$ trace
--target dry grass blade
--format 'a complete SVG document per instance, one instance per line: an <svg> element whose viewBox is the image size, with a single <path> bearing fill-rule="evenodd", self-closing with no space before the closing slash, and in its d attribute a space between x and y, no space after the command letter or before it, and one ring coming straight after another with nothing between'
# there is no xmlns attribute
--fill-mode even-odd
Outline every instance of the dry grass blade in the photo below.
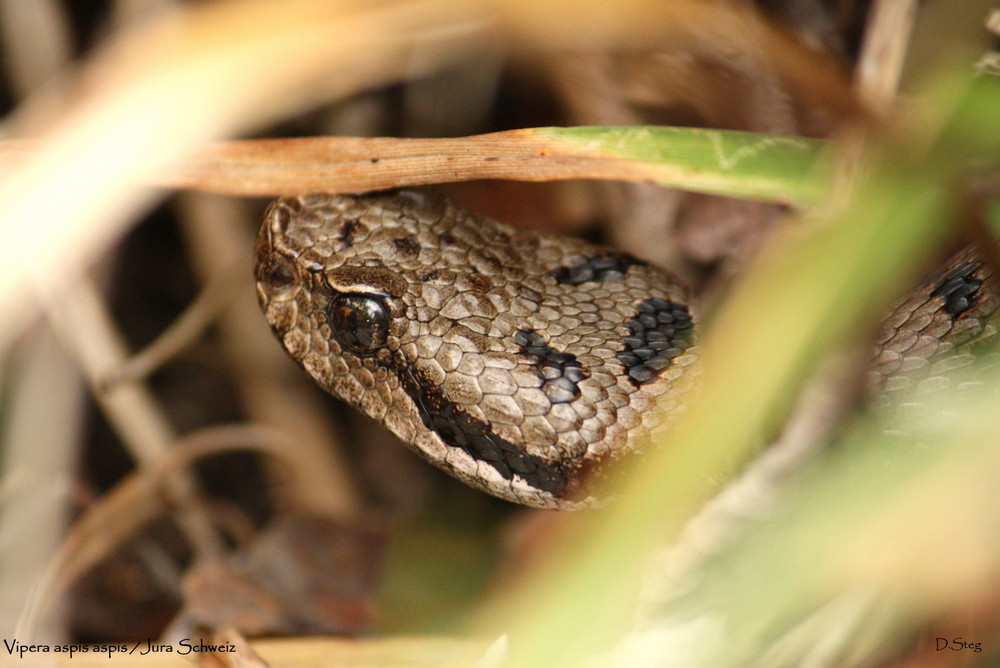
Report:
<svg viewBox="0 0 1000 668"><path fill-rule="evenodd" d="M889 111L896 94L904 63L910 36L917 16L918 3L913 0L887 2L883 0L875 3L858 62L856 84L860 97L879 114Z"/></svg>
<svg viewBox="0 0 1000 668"><path fill-rule="evenodd" d="M43 0L32 2L24 2L20 0L4 0L0 5L0 48L4 49L5 66L11 78L13 86L21 97L58 73L70 59L70 41L67 21L55 0Z"/></svg>
<svg viewBox="0 0 1000 668"><path fill-rule="evenodd" d="M99 382L99 389L104 392L111 389L118 383L145 378L201 336L225 308L230 304L244 273L242 263L232 263L213 276L198 295L172 325L165 330L150 344L127 360L118 368L106 373Z"/></svg>
<svg viewBox="0 0 1000 668"><path fill-rule="evenodd" d="M32 336L4 361L4 417L1 432L3 469L0 478L0 597L0 629L14 629L19 611L42 566L61 541L69 519L67 510L76 460L79 424L82 420L84 382L50 329L42 323L31 332ZM58 634L55 627L45 627L39 631L44 638Z"/></svg>
<svg viewBox="0 0 1000 668"><path fill-rule="evenodd" d="M80 576L109 553L142 525L157 516L165 507L163 491L170 482L201 458L227 452L249 450L266 454L284 463L294 474L302 465L290 456L287 439L271 430L254 426L239 425L216 427L195 432L173 444L169 451L154 464L132 474L104 496L75 524L57 553L50 560L19 623L18 636L28 638L33 637L39 624L44 621L54 605Z"/></svg>
<svg viewBox="0 0 1000 668"><path fill-rule="evenodd" d="M508 0L496 4L505 26L515 31L514 37L529 39L531 44L585 51L627 46L629 50L655 49L663 44L695 54L721 51L747 62L755 62L773 69L792 92L820 108L828 109L836 119L857 120L864 115L848 86L844 73L826 57L805 44L782 26L771 22L750 3L725 0L674 0L670 2L650 2L646 0L626 0L618 2L575 2L568 0L540 3L529 0Z"/></svg>
<svg viewBox="0 0 1000 668"><path fill-rule="evenodd" d="M84 383L47 324L38 320L24 335L13 355L3 357L0 363L6 376L2 385L0 436L3 454L0 475L0 570L4 574L0 583L0 628L13 629L33 583L47 559L60 543L68 517L67 509L75 470L78 434L85 412L83 406ZM0 45L4 73L8 76L12 95L19 100L54 75L68 63L72 49L66 20L56 0L40 0L28 3L17 0L0 0ZM57 623L39 630L42 637L51 637L60 633Z"/></svg>
<svg viewBox="0 0 1000 668"><path fill-rule="evenodd" d="M31 310L31 282L58 282L70 276L121 230L129 215L151 199L152 193L136 191L132 177L162 168L202 141L268 120L317 100L402 74L406 52L421 41L455 45L457 35L472 30L470 9L461 3L438 0L412 0L374 4L315 0L211 2L188 12L169 13L113 41L93 59L76 83L84 93L69 111L51 108L52 95L43 95L22 106L6 133L39 136L38 152L16 169L7 169L0 187L0 195L6 203L5 223L0 230L0 333L9 337L11 326Z"/></svg>
<svg viewBox="0 0 1000 668"><path fill-rule="evenodd" d="M134 178L161 170L203 141L278 117L283 113L395 77L419 75L409 54L422 47L419 68L431 69L480 37L489 19L499 17L512 36L551 44L592 48L599 34L603 43L626 40L635 47L669 38L700 44L707 39L725 43L750 43L750 58L775 58L779 73L793 85L841 114L851 114L855 108L843 80L828 64L753 12L729 2L675 2L652 11L653 2L633 2L611 8L605 2L552 3L543 8L516 3L397 0L377 4L320 0L230 0L204 4L188 12L167 13L115 39L94 58L71 86L82 93L70 110L57 108L68 87L39 96L21 108L6 133L39 138L38 151L15 169L8 168L0 187L8 221L0 231L0 338L31 309L30 283L65 280L120 231L128 217L151 199L151 193L134 189ZM547 24L554 11L560 21Z"/></svg>
<svg viewBox="0 0 1000 668"><path fill-rule="evenodd" d="M617 179L633 181L647 181L655 177L655 169L644 169L634 162L600 155L558 144L532 130L516 130L463 138L421 139L325 137L235 142L200 149L174 173L156 181L171 187L188 188L247 195L304 194L319 191L353 192L477 179L513 179L529 181L544 181L562 179Z"/></svg>
<svg viewBox="0 0 1000 668"><path fill-rule="evenodd" d="M230 142L199 149L184 163L155 182L160 185L246 195L305 194L315 192L351 192L480 179L513 179L523 181L544 181L574 179L606 179L636 182L652 182L697 192L735 194L799 205L818 200L816 189L806 186L823 144L806 138L752 135L747 133L678 128L634 127L629 128L533 128L458 138L420 139L327 137ZM748 161L770 158L770 170L747 166ZM0 150L19 150L15 144L0 145Z"/></svg>
<svg viewBox="0 0 1000 668"><path fill-rule="evenodd" d="M93 389L99 386L107 370L120 368L126 358L125 345L95 286L87 279L81 279L60 298L50 300L47 313L54 329L72 354ZM104 392L96 391L95 396L109 422L113 425L130 453L140 465L148 466L162 457L175 437L172 427L161 406L143 383L135 382L121 384ZM205 556L221 553L222 547L205 512L195 500L195 481L185 476L169 481L167 488L171 501L177 506L179 523L197 552Z"/></svg>

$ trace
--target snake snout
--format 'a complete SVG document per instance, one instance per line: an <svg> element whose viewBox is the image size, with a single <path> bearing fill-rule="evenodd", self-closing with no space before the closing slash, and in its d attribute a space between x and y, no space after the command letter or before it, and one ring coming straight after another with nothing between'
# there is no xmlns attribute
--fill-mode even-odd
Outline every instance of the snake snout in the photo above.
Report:
<svg viewBox="0 0 1000 668"><path fill-rule="evenodd" d="M287 239L288 227L293 218L286 201L278 200L269 207L258 235L255 251L254 271L260 303L264 306L273 301L282 301L292 298L302 282L298 265L287 247Z"/></svg>

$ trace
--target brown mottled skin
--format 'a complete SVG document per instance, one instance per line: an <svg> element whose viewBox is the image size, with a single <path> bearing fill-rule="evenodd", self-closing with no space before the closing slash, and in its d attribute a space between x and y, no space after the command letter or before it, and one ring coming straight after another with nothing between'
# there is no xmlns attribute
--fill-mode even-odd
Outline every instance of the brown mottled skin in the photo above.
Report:
<svg viewBox="0 0 1000 668"><path fill-rule="evenodd" d="M692 384L697 356L685 288L667 272L613 250L580 241L520 230L473 214L448 202L414 193L362 195L321 195L281 198L268 208L259 236L255 261L258 293L265 315L285 349L322 387L385 425L429 461L472 486L511 501L540 508L579 509L595 502L586 482L605 473L607 463L642 449L652 434L666 425ZM888 389L926 381L939 369L964 363L963 343L993 333L989 319L999 306L988 271L971 255L962 255L898 306L885 321L870 371L871 387Z"/></svg>
<svg viewBox="0 0 1000 668"><path fill-rule="evenodd" d="M883 400L901 390L911 390L918 395L943 389L951 383L954 371L971 364L977 357L974 351L978 343L991 340L996 334L995 317L1000 306L1000 293L990 266L981 260L977 251L971 246L955 255L940 269L933 273L895 307L883 321L875 345L875 353L869 368L868 384L872 394L880 394Z"/></svg>

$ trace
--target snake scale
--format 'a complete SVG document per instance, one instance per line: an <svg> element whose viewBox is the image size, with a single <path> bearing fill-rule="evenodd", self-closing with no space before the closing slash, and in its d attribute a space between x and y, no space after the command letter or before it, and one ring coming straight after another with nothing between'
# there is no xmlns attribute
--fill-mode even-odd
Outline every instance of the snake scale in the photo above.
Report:
<svg viewBox="0 0 1000 668"><path fill-rule="evenodd" d="M682 409L681 396L693 385L697 355L694 309L684 286L668 272L619 251L585 242L522 230L478 216L445 200L411 192L357 196L324 194L281 198L269 206L259 233L255 261L258 296L268 321L284 348L324 389L381 422L426 459L470 485L507 500L539 508L578 509L594 503L590 482L607 476L613 462L639 450ZM990 268L967 250L903 300L884 321L870 369L871 384L889 389L935 380L933 372L967 362L964 343L993 333L990 319L1000 305Z"/></svg>

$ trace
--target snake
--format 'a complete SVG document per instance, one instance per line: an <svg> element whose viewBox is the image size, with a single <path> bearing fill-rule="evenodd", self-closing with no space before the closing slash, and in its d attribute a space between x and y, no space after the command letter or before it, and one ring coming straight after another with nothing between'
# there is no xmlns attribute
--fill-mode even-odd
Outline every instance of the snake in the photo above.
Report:
<svg viewBox="0 0 1000 668"><path fill-rule="evenodd" d="M698 379L698 310L687 287L672 273L625 252L581 240L517 228L473 213L441 197L411 190L358 195L322 193L279 198L266 209L255 248L254 269L258 298L269 325L289 356L321 387L381 423L426 460L469 485L506 500L535 508L577 510L602 503L599 481L616 475L618 462L640 453L684 411L685 399ZM936 381L941 372L968 362L968 342L990 338L1000 298L990 265L967 248L898 303L883 320L868 369L869 385L887 391Z"/></svg>

